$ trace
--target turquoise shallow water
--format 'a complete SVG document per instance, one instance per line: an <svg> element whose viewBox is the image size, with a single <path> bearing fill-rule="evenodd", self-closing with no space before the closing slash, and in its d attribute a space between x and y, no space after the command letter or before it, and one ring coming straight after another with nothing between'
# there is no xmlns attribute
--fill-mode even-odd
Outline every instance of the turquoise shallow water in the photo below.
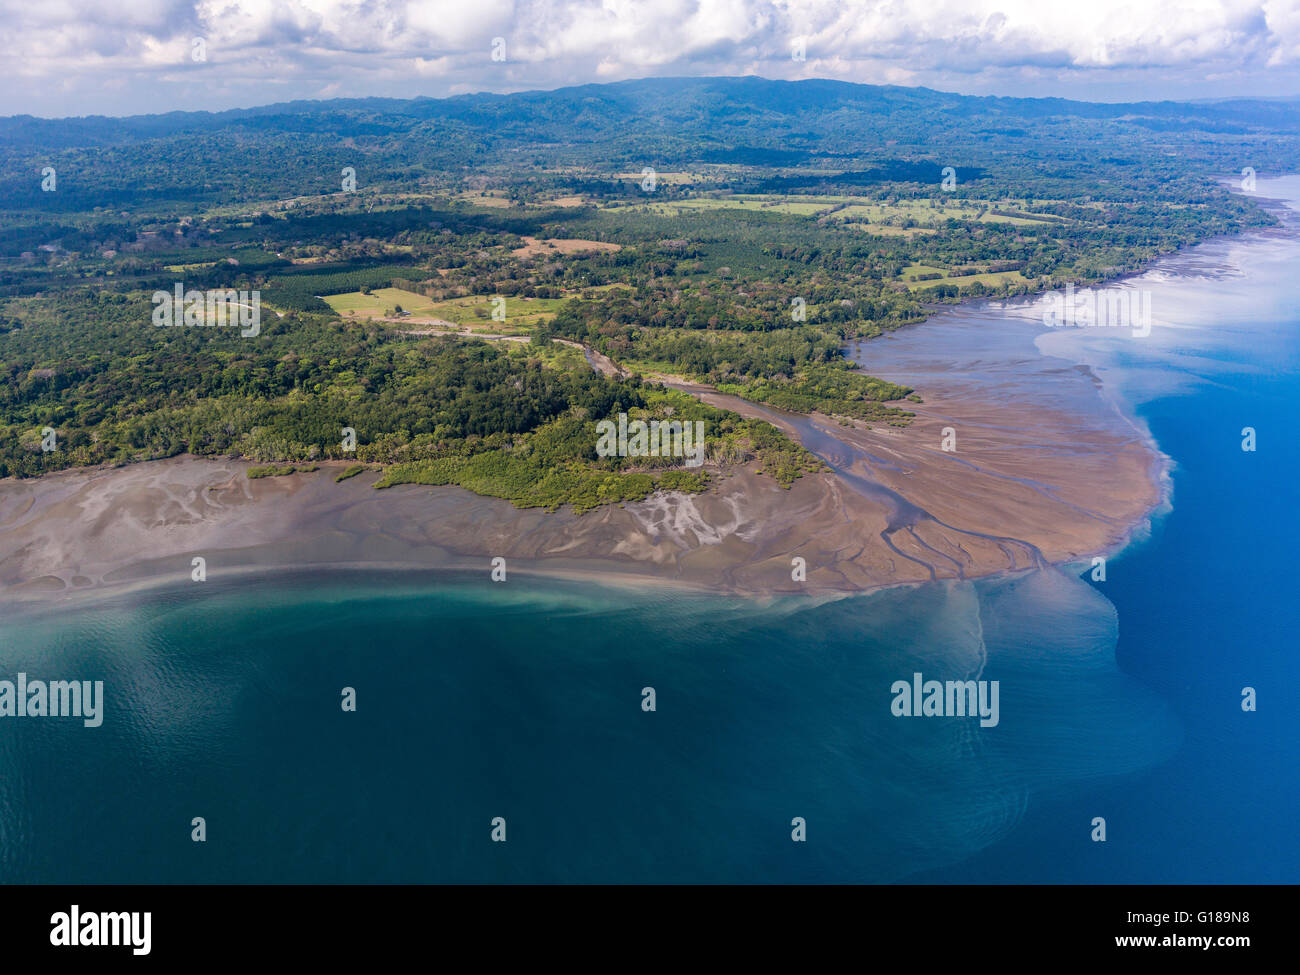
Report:
<svg viewBox="0 0 1300 975"><path fill-rule="evenodd" d="M1102 597L1063 573L1038 573L1010 581L923 587L821 604L790 598L763 607L713 596L646 594L519 577L503 585L435 577L311 576L269 584L178 588L139 603L9 627L4 659L33 673L77 672L105 681L109 704L102 728L33 719L10 722L3 746L4 875L8 880L523 880L888 880L968 855L1015 826L1033 797L1140 768L1171 752L1180 733L1167 708L1113 665L1114 613ZM917 671L939 679L973 676L1001 680L1000 723L986 730L966 719L901 719L890 714L890 684ZM189 842L189 821L199 814L209 823L206 844ZM789 835L793 816L805 817L812 839L795 845ZM490 820L506 817L507 843L490 843ZM355 715L338 706L344 685L358 689ZM640 708L645 686L656 688L656 712Z"/></svg>
<svg viewBox="0 0 1300 975"><path fill-rule="evenodd" d="M1169 261L1134 286L1152 288L1159 327L1142 343L1098 330L1055 331L1038 340L1044 350L1088 362L1173 459L1172 510L1110 566L1105 584L1053 569L975 583L944 583L824 602L789 597L767 603L657 589L616 589L512 573L506 584L456 575L345 573L216 580L40 614L8 611L0 624L0 675L104 680L107 708L101 728L47 719L0 719L0 880L7 882L462 881L1296 881L1297 611L1294 584L1296 446L1291 436L1300 385L1297 239L1271 236L1208 245ZM969 718L895 718L890 686L920 670L928 678L998 680L1000 723L988 729ZM947 330L1031 327L1026 309L997 305L954 310L936 324ZM1247 715L1238 706L1243 685L1257 687L1261 710ZM1256 426L1261 449L1243 454L1239 429ZM1107 843L1089 841L1092 817L1107 818ZM342 687L357 688L357 713L339 709ZM190 842L192 817L206 817L207 842ZM806 819L808 842L790 842L792 818ZM507 843L490 841L495 816L506 818ZM641 710L644 686L656 689L657 711ZM1300 181L1274 187L1300 200Z"/></svg>

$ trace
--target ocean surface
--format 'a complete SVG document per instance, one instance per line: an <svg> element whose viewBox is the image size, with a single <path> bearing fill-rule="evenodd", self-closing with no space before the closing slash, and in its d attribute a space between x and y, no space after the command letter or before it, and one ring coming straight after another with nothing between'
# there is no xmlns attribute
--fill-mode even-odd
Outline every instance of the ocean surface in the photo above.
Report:
<svg viewBox="0 0 1300 975"><path fill-rule="evenodd" d="M1045 329L1032 301L959 307L860 350L877 373L903 381L919 347L941 339L957 370L1007 343L1091 367L1122 414L1153 436L1169 459L1168 503L1094 582L1087 566L1053 568L975 582L949 582L830 600L788 597L762 602L655 587L616 587L513 574L503 583L438 572L271 574L60 604L56 612L0 607L0 678L104 680L105 720L95 729L71 719L0 718L0 882L1248 882L1300 881L1300 667L1295 570L1300 360L1300 209L1289 230L1208 243L1166 260L1122 287L1150 290L1155 324L1145 339L1119 328ZM895 717L891 685L918 672L926 679L999 681L999 719ZM1259 195L1300 203L1300 177L1258 182ZM342 688L356 690L356 712L341 710ZM1242 451L1243 427L1256 429L1257 450ZM1258 710L1241 709L1245 687L1254 688ZM195 816L205 820L205 842L191 840ZM791 841L794 819L803 819L806 842ZM1094 842L1094 819L1105 819L1106 841ZM655 711L643 710L643 688L654 688ZM504 819L505 842L492 841L495 818Z"/></svg>

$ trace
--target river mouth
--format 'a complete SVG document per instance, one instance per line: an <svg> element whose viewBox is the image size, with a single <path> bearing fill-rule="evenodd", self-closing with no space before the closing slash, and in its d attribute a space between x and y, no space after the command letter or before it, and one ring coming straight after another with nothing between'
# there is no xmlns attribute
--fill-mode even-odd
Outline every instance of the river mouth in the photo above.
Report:
<svg viewBox="0 0 1300 975"><path fill-rule="evenodd" d="M869 374L916 389L922 402L901 404L917 415L908 427L842 423L831 417L790 413L693 383L668 382L713 406L769 421L821 459L840 483L880 511L885 523L876 536L894 557L921 566L931 579L971 578L1001 570L1020 570L1114 552L1143 527L1162 501L1168 462L1148 434L1108 399L1097 376L1085 364L1044 354L1035 343L1046 330L1032 321L1033 305L1023 302L983 302L945 310L928 322L846 347L846 354Z"/></svg>

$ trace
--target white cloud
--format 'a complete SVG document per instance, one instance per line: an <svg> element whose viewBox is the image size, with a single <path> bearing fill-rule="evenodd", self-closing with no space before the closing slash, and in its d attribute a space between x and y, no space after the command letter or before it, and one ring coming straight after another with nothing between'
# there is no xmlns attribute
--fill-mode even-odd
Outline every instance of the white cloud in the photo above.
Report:
<svg viewBox="0 0 1300 975"><path fill-rule="evenodd" d="M961 91L1124 98L1300 93L1300 6L1296 0L1096 0L1070 3L1030 0L524 0L139 0L111 7L93 2L0 0L0 61L13 83L0 92L0 112L54 115L134 112L260 104L271 98L320 97L320 93L403 96L479 90L513 90L664 74L759 74L769 77L833 77L853 81L919 84ZM190 59L191 38L204 37L209 60L197 64ZM506 38L507 63L491 61L492 38ZM791 43L805 37L807 61L791 61Z"/></svg>

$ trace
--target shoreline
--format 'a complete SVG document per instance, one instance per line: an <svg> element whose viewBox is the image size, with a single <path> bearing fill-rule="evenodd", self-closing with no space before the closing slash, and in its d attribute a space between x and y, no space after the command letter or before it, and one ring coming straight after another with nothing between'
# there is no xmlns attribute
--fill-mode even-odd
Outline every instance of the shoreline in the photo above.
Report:
<svg viewBox="0 0 1300 975"><path fill-rule="evenodd" d="M81 594L127 592L189 580L192 557L204 557L209 577L321 570L453 570L488 574L492 557L505 557L510 571L619 585L661 585L760 598L793 593L828 598L946 579L971 579L1075 561L1123 547L1162 501L1148 470L1164 456L1112 431L1084 428L1067 416L979 399L952 397L925 388L917 419L907 428L843 426L827 417L776 416L771 410L713 392L703 399L770 420L832 463L833 473L806 474L786 490L748 465L719 472L703 495L666 494L574 515L568 508L550 514L452 487L403 485L375 491L376 470L336 483L332 477L349 462L320 462L317 472L249 480L250 462L185 456L120 467L65 470L27 481L0 481L0 599L7 603L64 602ZM936 428L962 412L974 428L1017 428L1021 442L1010 445L984 437L988 455L977 464L940 450ZM806 581L792 578L795 557L806 561ZM1063 460L1051 456L1072 438L1076 452ZM1125 462L1116 483L1116 457Z"/></svg>
<svg viewBox="0 0 1300 975"><path fill-rule="evenodd" d="M980 397L949 383L915 385L922 399L908 428L848 426L828 417L787 414L707 389L693 390L707 402L770 421L831 464L832 473L806 474L786 490L747 465L720 472L702 495L657 494L642 502L606 506L579 516L565 508L550 514L452 487L405 485L374 491L375 471L335 484L332 475L353 462L320 462L317 473L248 480L251 462L188 455L118 467L75 468L26 480L0 480L0 606L44 605L137 593L189 580L191 557L205 557L210 575L366 571L459 571L489 574L491 557L505 557L511 573L623 586L653 585L755 598L797 594L826 599L948 579L973 579L1021 572L1039 565L1086 566L1092 556L1111 557L1150 535L1155 520L1171 510L1174 465L1137 415L1084 363L1045 352L1035 343L1038 367L1066 364L1052 380L1090 386L1091 410L1084 423L1048 402L1000 403L996 389ZM1036 294L941 305L925 320L857 346L922 334L930 345L942 324L1039 299ZM936 448L943 423L975 431L976 464ZM1110 280L1127 282L1207 242L1295 231L1282 219L1279 226L1212 238ZM1288 212L1283 198L1256 197L1266 210ZM806 559L806 582L792 580L792 558ZM1051 456L1064 444L1075 452L1064 459Z"/></svg>

